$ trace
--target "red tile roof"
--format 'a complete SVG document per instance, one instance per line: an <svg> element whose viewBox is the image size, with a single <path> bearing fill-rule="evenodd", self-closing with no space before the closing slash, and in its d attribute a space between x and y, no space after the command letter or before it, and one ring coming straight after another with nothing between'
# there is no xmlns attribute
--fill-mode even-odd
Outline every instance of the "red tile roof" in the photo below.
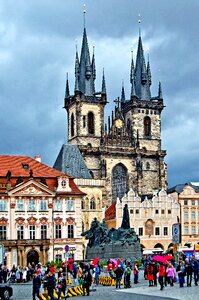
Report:
<svg viewBox="0 0 199 300"><path fill-rule="evenodd" d="M25 156L18 156L0 155L0 177L5 177L9 169L10 173L11 171L11 176L14 177L30 177L30 170L34 171L33 172L33 177L45 177L45 178L49 177L51 178L60 176L64 175L63 173L52 168L44 164L39 162L32 158ZM26 168L22 167L26 165L28 165L28 169L24 169Z"/></svg>
<svg viewBox="0 0 199 300"><path fill-rule="evenodd" d="M51 190L54 190L55 187L57 187L57 177L64 176L67 175L63 173L44 164L32 158L25 156L18 156L0 155L0 179L1 183L7 182L6 176L9 170L11 173L11 181L12 187L16 185L17 178L23 178L23 181L26 181L30 179L30 170L32 170L32 177L36 180L43 178L46 178L46 183ZM64 193L66 194L76 194L85 195L82 193L74 182L73 177L69 176L69 185L73 191Z"/></svg>
<svg viewBox="0 0 199 300"><path fill-rule="evenodd" d="M114 201L111 206L106 209L105 214L105 221L108 220L115 219L116 215L116 201Z"/></svg>

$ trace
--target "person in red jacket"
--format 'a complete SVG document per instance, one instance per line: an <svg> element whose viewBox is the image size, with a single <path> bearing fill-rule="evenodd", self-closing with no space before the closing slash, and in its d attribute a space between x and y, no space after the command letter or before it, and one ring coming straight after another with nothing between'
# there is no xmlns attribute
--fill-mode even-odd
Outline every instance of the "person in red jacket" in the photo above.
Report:
<svg viewBox="0 0 199 300"><path fill-rule="evenodd" d="M163 263L160 263L160 265L158 269L159 274L159 278L160 290L163 290L164 286L163 281L164 283L165 271L165 265L164 267Z"/></svg>
<svg viewBox="0 0 199 300"><path fill-rule="evenodd" d="M107 268L110 276L113 277L113 265L111 261L109 259L107 263Z"/></svg>
<svg viewBox="0 0 199 300"><path fill-rule="evenodd" d="M149 281L149 285L150 287L153 286L154 277L153 270L154 272L153 266L150 262L147 268L147 278Z"/></svg>

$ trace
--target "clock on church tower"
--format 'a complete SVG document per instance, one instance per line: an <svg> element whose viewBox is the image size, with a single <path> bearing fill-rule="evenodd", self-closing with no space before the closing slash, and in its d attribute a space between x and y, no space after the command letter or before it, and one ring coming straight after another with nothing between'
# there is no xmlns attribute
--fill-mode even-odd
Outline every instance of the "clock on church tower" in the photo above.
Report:
<svg viewBox="0 0 199 300"><path fill-rule="evenodd" d="M123 127L124 123L122 119L119 118L115 120L115 124L116 128L121 129Z"/></svg>

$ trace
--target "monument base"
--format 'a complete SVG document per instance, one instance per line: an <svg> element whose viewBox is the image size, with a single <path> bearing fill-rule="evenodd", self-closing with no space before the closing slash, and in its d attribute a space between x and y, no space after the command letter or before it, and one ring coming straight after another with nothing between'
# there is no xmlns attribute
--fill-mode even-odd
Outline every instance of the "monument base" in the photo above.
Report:
<svg viewBox="0 0 199 300"><path fill-rule="evenodd" d="M100 259L107 259L112 258L116 259L119 258L130 259L135 258L137 259L141 257L141 249L139 241L135 242L134 244L122 243L118 241L113 243L97 245L92 247L87 247L86 256L86 258L91 260L97 257L100 257Z"/></svg>

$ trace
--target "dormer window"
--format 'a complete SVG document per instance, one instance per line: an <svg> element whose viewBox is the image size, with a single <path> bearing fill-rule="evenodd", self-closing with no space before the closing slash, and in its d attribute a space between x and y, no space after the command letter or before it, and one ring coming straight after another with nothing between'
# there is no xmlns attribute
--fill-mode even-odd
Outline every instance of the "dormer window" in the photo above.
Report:
<svg viewBox="0 0 199 300"><path fill-rule="evenodd" d="M29 165L27 164L22 163L22 167L24 170L28 170L29 169Z"/></svg>

